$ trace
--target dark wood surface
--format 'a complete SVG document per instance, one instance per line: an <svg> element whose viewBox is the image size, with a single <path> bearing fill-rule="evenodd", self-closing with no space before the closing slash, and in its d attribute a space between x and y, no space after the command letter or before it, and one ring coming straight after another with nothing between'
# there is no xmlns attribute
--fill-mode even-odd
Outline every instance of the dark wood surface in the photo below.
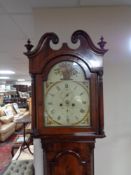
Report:
<svg viewBox="0 0 131 175"><path fill-rule="evenodd" d="M95 139L104 137L104 125L103 102L103 78L102 80L103 72L103 55L108 51L103 47L106 43L102 36L98 45L100 46L99 48L94 45L89 35L85 31L79 30L72 34L71 41L74 44L80 41L80 45L76 49L72 49L68 47L67 43L63 43L62 47L57 50L52 49L50 45L51 40L54 44L58 44L59 40L58 36L54 33L47 33L42 36L36 48L32 52L31 49L33 47L29 41L26 45L27 51L25 54L29 59L29 71L32 77L32 119L33 133L34 137L41 138L43 148L44 156L44 164L47 168L45 175L94 175L94 164L93 160ZM53 66L62 61L72 61L77 63L84 70L85 79L89 79L91 83L90 92L90 97L91 127L44 127L44 104L43 81L46 81L49 73L52 67Z"/></svg>
<svg viewBox="0 0 131 175"><path fill-rule="evenodd" d="M44 145L44 149L46 153L45 156L46 156L46 160L44 163L45 170L45 174L52 175L93 175L94 173L94 167L93 169L94 161L94 141L92 140L88 140L90 141L86 141L86 143L76 142L61 142L63 143L56 142L52 144L50 143L41 143Z"/></svg>

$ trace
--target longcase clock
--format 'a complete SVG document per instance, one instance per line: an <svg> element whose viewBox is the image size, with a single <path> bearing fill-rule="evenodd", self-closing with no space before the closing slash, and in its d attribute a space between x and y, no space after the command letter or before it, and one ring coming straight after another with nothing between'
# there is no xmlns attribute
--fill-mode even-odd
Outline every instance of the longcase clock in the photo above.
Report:
<svg viewBox="0 0 131 175"><path fill-rule="evenodd" d="M33 136L41 139L44 155L44 165L45 175L94 175L94 154L95 138L102 138L105 136L104 131L103 102L103 83L102 79L103 73L103 55L108 51L103 47L106 43L102 36L99 43L98 42L99 47L96 47L87 33L81 30L78 30L73 33L71 37L71 41L74 45L79 39L79 46L75 49L70 48L67 43L64 43L60 49L54 49L50 46L50 42L57 44L59 41L58 36L54 33L47 33L42 36L36 48L31 52L32 46L29 40L26 45L27 51L25 54L29 57L29 71L32 77L32 120Z"/></svg>

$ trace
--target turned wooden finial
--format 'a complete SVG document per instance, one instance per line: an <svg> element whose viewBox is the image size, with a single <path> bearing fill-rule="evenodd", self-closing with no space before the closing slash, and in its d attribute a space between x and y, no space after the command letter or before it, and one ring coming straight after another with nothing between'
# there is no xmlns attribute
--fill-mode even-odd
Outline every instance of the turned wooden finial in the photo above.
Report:
<svg viewBox="0 0 131 175"><path fill-rule="evenodd" d="M104 49L105 46L107 42L105 40L104 42L104 37L102 36L101 35L100 42L96 43L101 47L99 48Z"/></svg>
<svg viewBox="0 0 131 175"><path fill-rule="evenodd" d="M24 45L26 48L27 49L27 53L29 53L34 46L33 44L32 46L30 39L28 39L27 42L28 43Z"/></svg>

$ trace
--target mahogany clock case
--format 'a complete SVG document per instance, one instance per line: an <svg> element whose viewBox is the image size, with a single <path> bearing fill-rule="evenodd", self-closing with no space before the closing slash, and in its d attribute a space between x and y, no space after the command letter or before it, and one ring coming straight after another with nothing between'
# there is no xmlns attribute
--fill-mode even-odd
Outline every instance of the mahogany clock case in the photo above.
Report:
<svg viewBox="0 0 131 175"><path fill-rule="evenodd" d="M47 33L42 36L36 48L32 52L31 50L33 46L30 41L26 44L27 52L25 53L29 59L29 71L32 77L32 120L33 136L41 139L43 151L44 173L46 175L94 175L94 156L95 138L105 137L104 130L103 101L103 78L102 80L103 72L103 56L107 51L104 47L106 43L102 36L98 44L99 48L95 46L87 33L81 30L78 30L71 35L71 42L74 44L80 41L80 45L75 50L68 47L67 43L63 43L61 49L55 50L50 47L50 42L57 44L59 41L58 36L54 33ZM63 66L61 71L63 76L61 80L53 82L56 77L53 76L52 81L50 81L50 75L55 66L62 65ZM80 70L83 72L84 78L78 78L74 79L72 72L78 72L78 75L81 75ZM52 90L58 103L54 104L53 97L50 97ZM57 109L58 111L51 112L49 105L51 103L54 105L53 110ZM71 86L77 87L80 91L72 91ZM78 71L70 65L72 65L75 64L80 68ZM63 120L59 122L61 115L65 115ZM74 116L78 117L74 123L74 119L69 119ZM84 93L85 97L81 97L82 90ZM60 96L57 90L58 88L61 92ZM69 88L64 83L68 83ZM87 116L87 110L90 113ZM90 122L86 122L88 118ZM79 109L76 114L77 108ZM80 109L78 105L81 105ZM90 109L86 110L86 107ZM60 110L60 116L58 116Z"/></svg>
<svg viewBox="0 0 131 175"><path fill-rule="evenodd" d="M29 70L32 76L33 82L33 88L34 96L32 97L35 104L33 106L34 111L33 112L33 128L35 132L39 135L52 135L56 134L60 135L67 134L71 136L75 134L77 136L81 135L86 136L104 136L103 129L103 101L102 76L103 72L102 57L107 50L103 48L105 43L102 37L99 43L100 49L95 46L87 33L83 31L79 30L74 32L71 38L72 43L76 44L79 39L81 45L75 49L70 49L67 44L68 43L63 43L62 47L58 50L53 50L50 46L50 42L51 40L54 44L58 43L58 38L56 34L52 33L47 33L42 36L35 50L33 51L28 50L26 54L29 58ZM44 112L45 109L43 87L43 82L48 80L48 75L52 67L58 63L63 61L69 61L77 63L81 67L83 71L85 76L85 80L89 80L90 84L90 115L91 125L87 127L49 127L45 127ZM29 47L30 42L27 46Z"/></svg>
<svg viewBox="0 0 131 175"><path fill-rule="evenodd" d="M104 129L103 108L103 84L102 80L103 70L103 63L102 56L108 51L103 47L106 43L102 38L98 44L100 48L96 47L87 33L81 30L78 30L72 34L71 40L73 44L77 43L79 39L80 43L79 48L73 49L68 47L67 43L63 43L62 47L57 50L51 49L50 44L51 40L56 45L59 41L58 36L54 33L47 33L42 36L36 48L32 52L30 49L32 45L28 42L26 46L28 50L25 54L29 57L29 71L32 77L32 83L33 97L32 95L33 103L33 112L32 121L34 136L46 136L44 137L56 135L60 137L64 135L66 138L66 135L71 138L75 136L78 137L104 137L104 132L103 127ZM44 104L44 100L43 82L46 82L48 80L48 76L53 66L63 61L68 61L77 63L82 69L84 73L85 79L90 82L90 117L91 122L90 126L85 127L81 127L77 126L75 127L67 126L69 127L64 126L60 127L45 127L44 112L45 108Z"/></svg>

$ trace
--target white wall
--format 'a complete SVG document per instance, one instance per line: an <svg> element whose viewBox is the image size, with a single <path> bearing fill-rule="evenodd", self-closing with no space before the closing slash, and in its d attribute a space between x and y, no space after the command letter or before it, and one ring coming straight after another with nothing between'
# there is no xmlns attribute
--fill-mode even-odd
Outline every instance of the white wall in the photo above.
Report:
<svg viewBox="0 0 131 175"><path fill-rule="evenodd" d="M38 41L42 34L46 32L56 32L62 41L70 42L70 37L73 32L78 29L85 30L91 37L96 44L102 34L107 42L108 42L106 48L110 49L104 58L104 94L105 128L105 132L107 137L103 139L99 139L96 141L95 156L95 175L130 175L131 159L131 77L130 79L131 71L131 47L129 50L129 40L131 40L131 7L90 7L86 8L79 8L47 9L38 9L34 10L35 28L36 37ZM36 160L40 161L40 156L36 156ZM40 175L39 169L37 169L37 174Z"/></svg>

